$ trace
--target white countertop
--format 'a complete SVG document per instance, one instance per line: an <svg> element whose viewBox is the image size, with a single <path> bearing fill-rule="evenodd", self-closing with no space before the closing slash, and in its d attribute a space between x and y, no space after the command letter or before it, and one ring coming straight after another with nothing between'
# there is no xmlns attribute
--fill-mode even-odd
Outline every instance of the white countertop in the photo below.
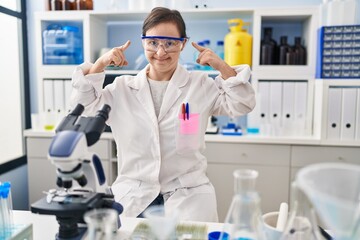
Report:
<svg viewBox="0 0 360 240"><path fill-rule="evenodd" d="M205 134L205 142L230 143L240 143L263 144L272 144L295 145L302 145L325 146L331 146L354 147L360 147L360 140L355 141L335 140L319 139L321 138L310 136L272 136L254 135L232 136L217 134ZM24 137L50 137L54 136L55 132L53 131L26 129L28 130L24 130ZM105 132L101 135L100 139L113 140L112 132Z"/></svg>
<svg viewBox="0 0 360 240"><path fill-rule="evenodd" d="M58 231L58 224L55 217L56 216L34 214L29 211L20 211L17 210L13 211L14 221L15 224L33 224L33 240L48 240L55 239L55 235ZM130 236L132 232L138 224L142 221L147 221L146 219L136 218L127 218L120 215L121 223L121 227L118 233L117 239L125 239ZM208 228L208 232L217 231L221 231L223 224L219 223L190 222L185 223L202 224L206 224Z"/></svg>

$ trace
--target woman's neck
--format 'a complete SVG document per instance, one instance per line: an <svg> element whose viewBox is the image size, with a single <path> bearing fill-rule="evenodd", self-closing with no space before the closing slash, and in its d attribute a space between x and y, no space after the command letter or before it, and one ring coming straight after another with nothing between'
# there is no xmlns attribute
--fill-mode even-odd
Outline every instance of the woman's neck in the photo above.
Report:
<svg viewBox="0 0 360 240"><path fill-rule="evenodd" d="M149 67L149 69L147 71L147 75L150 79L160 81L166 81L170 80L176 69L173 69L169 71L163 72L156 71L154 68Z"/></svg>

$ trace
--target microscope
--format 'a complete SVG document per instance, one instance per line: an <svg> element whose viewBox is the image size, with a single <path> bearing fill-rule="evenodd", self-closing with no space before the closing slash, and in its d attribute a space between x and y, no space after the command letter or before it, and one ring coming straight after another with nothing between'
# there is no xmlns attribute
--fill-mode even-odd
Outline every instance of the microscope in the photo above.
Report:
<svg viewBox="0 0 360 240"><path fill-rule="evenodd" d="M46 196L31 205L31 211L35 213L49 215L55 215L59 225L59 231L56 235L56 240L77 240L82 238L86 231L86 226L83 219L84 213L92 209L107 208L112 208L118 211L118 215L122 213L123 209L121 205L115 201L110 189L107 185L103 168L100 159L96 154L89 152L88 148L97 142L105 128L109 113L111 108L106 104L98 111L94 117L88 117L80 116L85 108L79 103L69 115L63 119L56 129L56 133L49 148L48 158L56 167L57 179L56 183L59 189L52 189L46 192ZM120 227L120 219L118 219L118 227Z"/></svg>

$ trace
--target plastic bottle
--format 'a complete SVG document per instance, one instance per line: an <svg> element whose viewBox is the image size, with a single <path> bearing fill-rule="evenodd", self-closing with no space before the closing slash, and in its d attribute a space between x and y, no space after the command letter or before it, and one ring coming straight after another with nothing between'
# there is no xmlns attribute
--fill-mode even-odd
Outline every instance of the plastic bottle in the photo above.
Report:
<svg viewBox="0 0 360 240"><path fill-rule="evenodd" d="M276 41L272 39L272 28L264 28L264 38L261 43L261 55L260 64L265 65L272 65L276 63L276 61L278 53L278 49Z"/></svg>
<svg viewBox="0 0 360 240"><path fill-rule="evenodd" d="M286 55L288 52L290 48L290 47L287 42L287 36L281 36L280 40L279 53L280 57L279 55L279 64L282 65L286 65Z"/></svg>
<svg viewBox="0 0 360 240"><path fill-rule="evenodd" d="M215 52L220 58L224 60L224 41L220 40L218 41L217 42L217 46L216 44Z"/></svg>
<svg viewBox="0 0 360 240"><path fill-rule="evenodd" d="M251 66L252 62L252 36L248 33L247 33L245 29L242 29L244 23L242 19L231 19L227 21L230 26L230 31L225 37L224 45L225 53L224 52L225 62L232 66L242 64L247 64Z"/></svg>
<svg viewBox="0 0 360 240"><path fill-rule="evenodd" d="M257 171L249 169L241 169L233 171L234 181L234 189L235 191L234 196L226 217L223 232L230 234L229 240L236 240L240 239L253 240L261 240L265 239L262 229L263 225L261 216L260 201L259 193L255 189L255 185L258 175ZM223 239L221 236L219 239Z"/></svg>
<svg viewBox="0 0 360 240"><path fill-rule="evenodd" d="M301 41L301 37L295 37L295 41L294 39L295 44L293 48L294 49L295 59L295 63L293 64L300 65L306 65L306 50L304 46L302 46Z"/></svg>

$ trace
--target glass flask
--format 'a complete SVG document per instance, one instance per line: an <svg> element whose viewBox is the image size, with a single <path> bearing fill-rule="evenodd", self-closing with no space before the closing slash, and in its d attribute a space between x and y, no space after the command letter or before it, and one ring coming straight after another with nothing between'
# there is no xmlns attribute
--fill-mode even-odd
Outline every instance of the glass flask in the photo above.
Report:
<svg viewBox="0 0 360 240"><path fill-rule="evenodd" d="M234 190L235 192L229 209L226 217L223 232L229 233L229 240L263 240L265 239L263 231L263 224L261 216L260 199L258 192L255 190L255 186L258 175L257 171L249 169L240 169L234 171L233 175L234 177ZM223 237L218 238L223 240Z"/></svg>
<svg viewBox="0 0 360 240"><path fill-rule="evenodd" d="M167 210L164 205L155 205L148 207L144 212L144 216L149 220L149 224L153 234L155 235L156 239L160 240L164 240L175 239L176 226L178 222L178 217L179 213L175 210L171 211Z"/></svg>
<svg viewBox="0 0 360 240"><path fill-rule="evenodd" d="M84 218L88 228L87 233L86 240L111 240L115 239L117 233L118 225L118 212L113 209L94 209L85 213Z"/></svg>
<svg viewBox="0 0 360 240"><path fill-rule="evenodd" d="M292 190L292 199L291 210L288 221L283 234L281 240L321 240L322 238L320 234L317 222L315 210L312 206L307 197L304 193L300 190L295 182L293 182L291 192Z"/></svg>

